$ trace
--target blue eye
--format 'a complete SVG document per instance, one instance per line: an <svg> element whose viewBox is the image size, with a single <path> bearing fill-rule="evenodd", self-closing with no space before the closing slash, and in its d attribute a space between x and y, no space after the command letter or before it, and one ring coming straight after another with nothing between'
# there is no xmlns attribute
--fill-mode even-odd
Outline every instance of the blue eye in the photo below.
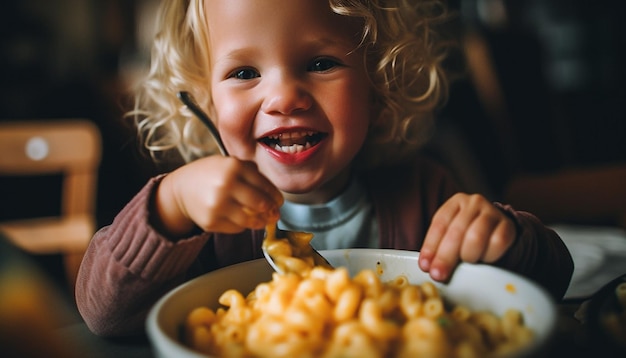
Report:
<svg viewBox="0 0 626 358"><path fill-rule="evenodd" d="M230 77L232 77L241 80L249 80L255 78L260 77L260 74L256 71L252 69L238 69L232 73Z"/></svg>
<svg viewBox="0 0 626 358"><path fill-rule="evenodd" d="M320 59L316 59L310 63L307 69L308 71L317 72L325 72L330 70L340 65L337 61L331 59L325 58L318 58Z"/></svg>

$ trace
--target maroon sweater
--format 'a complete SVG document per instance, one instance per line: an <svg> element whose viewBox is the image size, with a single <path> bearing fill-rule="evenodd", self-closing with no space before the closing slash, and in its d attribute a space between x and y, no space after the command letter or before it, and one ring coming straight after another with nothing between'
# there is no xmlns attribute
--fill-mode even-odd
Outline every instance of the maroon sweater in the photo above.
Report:
<svg viewBox="0 0 626 358"><path fill-rule="evenodd" d="M93 238L82 262L76 286L76 297L79 311L90 329L98 335L109 336L143 334L145 318L152 305L165 293L192 278L215 269L236 263L262 257L261 246L263 231L249 231L234 235L200 232L193 236L175 242L162 235L150 225L149 203L162 176L150 180L116 217L111 225L100 229ZM364 174L363 178L374 207L379 227L379 247L419 251L432 217L439 206L458 190L444 169L431 162L420 158L413 166L386 168ZM536 281L544 287L557 299L562 298L569 284L573 270L573 262L567 249L556 233L546 227L535 217L528 213L516 211L510 207L494 203L517 223L518 236L513 246L495 265L517 272Z"/></svg>

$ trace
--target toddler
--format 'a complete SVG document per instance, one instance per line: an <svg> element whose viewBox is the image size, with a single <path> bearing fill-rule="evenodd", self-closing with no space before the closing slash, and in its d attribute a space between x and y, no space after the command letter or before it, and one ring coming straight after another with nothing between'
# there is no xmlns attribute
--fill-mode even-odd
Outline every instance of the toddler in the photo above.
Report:
<svg viewBox="0 0 626 358"><path fill-rule="evenodd" d="M461 194L445 170L418 153L433 128L433 112L445 99L447 87L442 65L447 47L436 30L447 17L444 4L434 0L163 0L159 30L154 45L150 72L138 91L133 115L145 146L161 161L173 152L186 162L170 172L151 179L115 218L112 224L97 231L83 260L76 287L77 306L91 331L106 336L140 333L151 305L169 290L198 275L231 264L262 257L261 244L266 223L276 221L281 228L315 233L312 243L317 249L360 247L390 248L421 251L415 269L427 271L434 280L447 281L458 262L482 262L509 269L534 279L559 299L566 292L573 269L572 259L559 237L534 216L491 201L480 195ZM176 98L178 91L190 91L215 122L230 156L218 156L207 130Z"/></svg>

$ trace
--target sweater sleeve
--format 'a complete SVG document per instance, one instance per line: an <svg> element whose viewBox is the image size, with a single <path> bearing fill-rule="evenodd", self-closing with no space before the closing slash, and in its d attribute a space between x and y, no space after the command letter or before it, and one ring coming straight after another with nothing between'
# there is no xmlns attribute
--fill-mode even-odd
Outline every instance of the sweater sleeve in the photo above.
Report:
<svg viewBox="0 0 626 358"><path fill-rule="evenodd" d="M149 223L149 204L153 193L162 177L152 178L145 186L123 209L115 218L112 224L101 229L94 235L83 259L78 275L75 292L77 305L80 313L87 325L95 334L103 336L120 336L144 333L144 321L152 305L165 293L185 280L188 270L209 238L209 234L204 233L174 242L169 240L154 229Z"/></svg>

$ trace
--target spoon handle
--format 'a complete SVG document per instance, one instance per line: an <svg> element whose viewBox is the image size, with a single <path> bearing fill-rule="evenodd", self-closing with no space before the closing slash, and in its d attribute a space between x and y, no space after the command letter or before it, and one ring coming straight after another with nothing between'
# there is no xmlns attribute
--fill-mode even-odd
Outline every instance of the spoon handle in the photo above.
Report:
<svg viewBox="0 0 626 358"><path fill-rule="evenodd" d="M196 117L202 121L209 130L211 134L216 142L222 155L225 156L229 156L229 155L222 141L221 137L217 128L214 124L209 118L203 110L201 110L199 106L191 94L185 91L180 91L182 92L178 92L178 98L193 112Z"/></svg>

